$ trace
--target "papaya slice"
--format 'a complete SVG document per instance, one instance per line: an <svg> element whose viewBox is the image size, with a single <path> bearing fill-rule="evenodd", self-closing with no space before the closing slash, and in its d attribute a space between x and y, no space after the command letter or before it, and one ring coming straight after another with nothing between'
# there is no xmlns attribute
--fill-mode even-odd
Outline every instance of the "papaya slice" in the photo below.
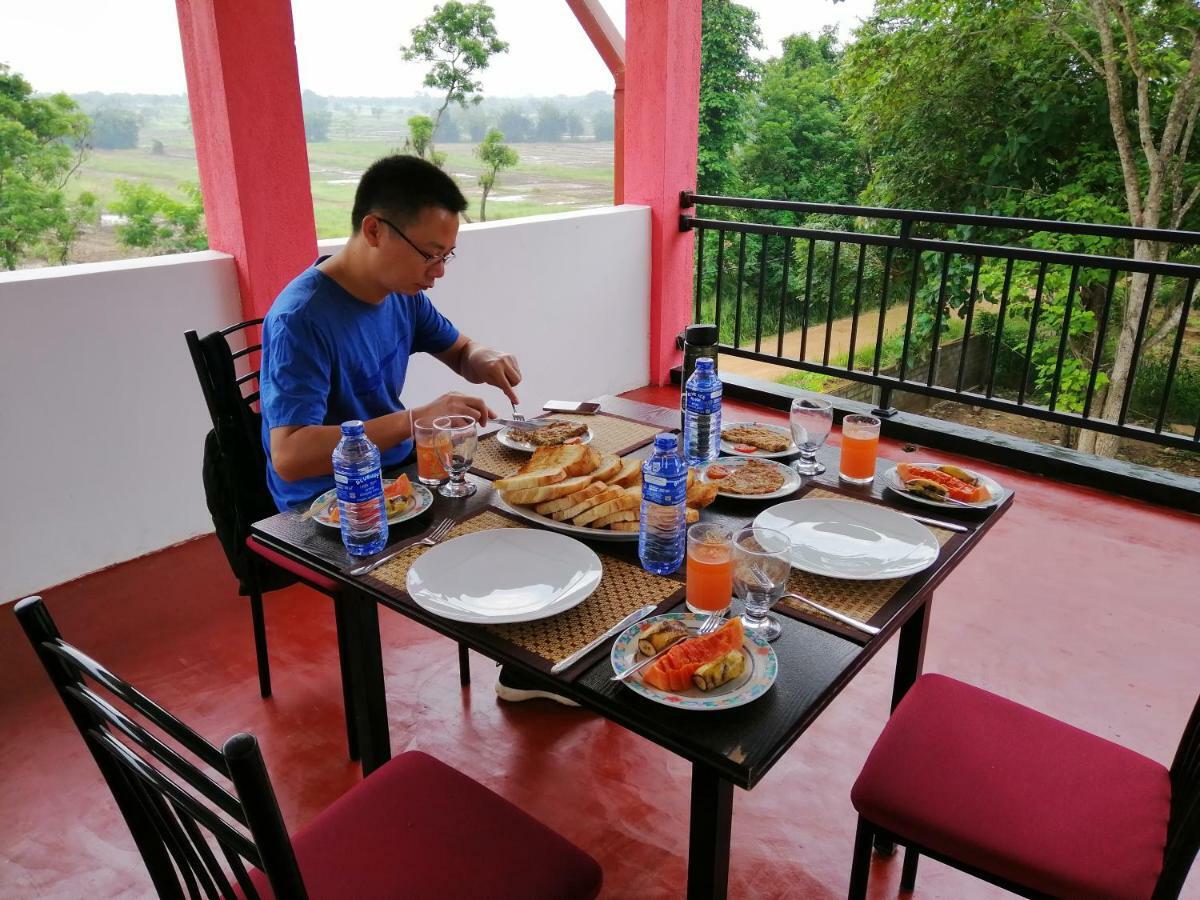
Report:
<svg viewBox="0 0 1200 900"><path fill-rule="evenodd" d="M681 692L691 687L693 675L701 667L720 659L743 645L744 633L740 618L735 618L726 623L721 629L709 635L695 637L676 644L646 670L642 677L645 682L660 690L671 692Z"/></svg>
<svg viewBox="0 0 1200 900"><path fill-rule="evenodd" d="M945 488L950 498L963 502L981 502L990 499L990 492L981 484L969 484L939 468L901 462L897 467L897 474L906 487L915 480L935 483Z"/></svg>

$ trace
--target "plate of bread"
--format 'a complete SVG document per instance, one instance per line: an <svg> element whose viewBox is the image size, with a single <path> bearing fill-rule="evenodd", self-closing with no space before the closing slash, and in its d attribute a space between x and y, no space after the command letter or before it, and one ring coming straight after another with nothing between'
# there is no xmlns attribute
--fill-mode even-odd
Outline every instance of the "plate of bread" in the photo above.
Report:
<svg viewBox="0 0 1200 900"><path fill-rule="evenodd" d="M792 467L766 459L729 457L709 463L702 468L701 477L704 481L714 484L720 496L741 499L752 499L761 500L781 498L792 494L802 486L802 478Z"/></svg>
<svg viewBox="0 0 1200 900"><path fill-rule="evenodd" d="M610 658L614 673L620 673L646 658L661 653L657 661L623 683L643 697L662 704L688 710L713 711L741 706L763 696L777 678L778 660L768 641L745 634L739 618L730 619L718 632L697 638L698 629L707 617L686 613L671 613L645 619L623 632L614 643Z"/></svg>
<svg viewBox="0 0 1200 900"><path fill-rule="evenodd" d="M506 426L496 433L496 439L503 446L522 452L532 453L540 447L568 446L577 444L582 445L589 444L593 438L593 433L587 425L562 419L546 419L544 424L533 430L519 430Z"/></svg>
<svg viewBox="0 0 1200 900"><path fill-rule="evenodd" d="M538 448L515 475L494 482L503 508L530 522L568 534L591 539L621 541L638 539L641 498L641 459L623 459L613 454L602 454L589 446L577 444ZM715 500L716 486L703 481L696 470L690 470L688 482L688 524L699 520L699 509Z"/></svg>
<svg viewBox="0 0 1200 900"><path fill-rule="evenodd" d="M726 424L722 427L720 445L721 452L729 455L765 458L777 458L799 453L788 427L755 422Z"/></svg>

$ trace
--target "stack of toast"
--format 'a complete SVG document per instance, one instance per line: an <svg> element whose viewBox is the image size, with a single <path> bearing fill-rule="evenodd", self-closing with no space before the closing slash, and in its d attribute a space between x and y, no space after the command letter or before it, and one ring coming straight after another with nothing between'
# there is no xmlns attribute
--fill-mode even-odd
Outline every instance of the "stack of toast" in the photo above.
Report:
<svg viewBox="0 0 1200 900"><path fill-rule="evenodd" d="M638 532L641 503L641 460L620 458L614 454L602 454L586 445L561 445L538 448L517 474L493 483L509 505L532 507L534 511L564 524L622 532ZM689 524L699 519L699 509L710 504L716 495L716 484L701 482L691 470L688 477L687 520Z"/></svg>

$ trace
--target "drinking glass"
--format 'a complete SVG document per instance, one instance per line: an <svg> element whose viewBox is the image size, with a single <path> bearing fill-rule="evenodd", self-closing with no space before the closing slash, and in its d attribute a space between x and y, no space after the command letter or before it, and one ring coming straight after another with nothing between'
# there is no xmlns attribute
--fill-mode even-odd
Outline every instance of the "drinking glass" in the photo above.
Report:
<svg viewBox="0 0 1200 900"><path fill-rule="evenodd" d="M826 467L815 459L816 453L825 442L832 428L833 418L832 402L818 398L797 398L792 402L790 410L790 426L794 442L800 450L800 459L792 465L800 475L817 475L826 471Z"/></svg>
<svg viewBox="0 0 1200 900"><path fill-rule="evenodd" d="M723 613L730 607L733 590L733 535L730 529L719 524L701 522L689 527L687 535L686 586L686 604L689 611L702 615Z"/></svg>
<svg viewBox="0 0 1200 900"><path fill-rule="evenodd" d="M874 479L880 429L880 419L867 415L848 415L843 418L842 427L842 440L839 475L842 480L854 484L870 484Z"/></svg>
<svg viewBox="0 0 1200 900"><path fill-rule="evenodd" d="M740 530L734 539L734 561L733 582L734 590L745 606L742 622L746 632L769 641L775 640L783 630L777 617L768 615L769 610L785 591L791 570L790 552L792 544L786 533L773 529L750 526Z"/></svg>
<svg viewBox="0 0 1200 900"><path fill-rule="evenodd" d="M428 485L439 485L449 476L438 457L436 446L438 430L434 425L434 419L424 418L413 422L413 435L415 443L419 482Z"/></svg>
<svg viewBox="0 0 1200 900"><path fill-rule="evenodd" d="M449 474L449 480L438 487L438 493L445 497L464 498L476 493L476 485L465 480L465 473L470 468L477 445L477 428L475 420L470 416L442 416L434 420L433 424L437 431L435 442L438 457L442 465Z"/></svg>

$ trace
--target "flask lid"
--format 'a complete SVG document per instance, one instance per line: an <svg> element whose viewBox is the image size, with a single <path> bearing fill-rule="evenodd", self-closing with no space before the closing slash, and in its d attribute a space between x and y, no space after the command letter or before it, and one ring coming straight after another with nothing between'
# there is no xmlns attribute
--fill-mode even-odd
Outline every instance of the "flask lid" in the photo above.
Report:
<svg viewBox="0 0 1200 900"><path fill-rule="evenodd" d="M342 423L341 428L341 433L345 436L358 436L364 434L364 423L360 420L350 420Z"/></svg>
<svg viewBox="0 0 1200 900"><path fill-rule="evenodd" d="M685 330L685 339L686 343L697 346L706 346L715 345L718 341L718 330L715 324L691 324Z"/></svg>

